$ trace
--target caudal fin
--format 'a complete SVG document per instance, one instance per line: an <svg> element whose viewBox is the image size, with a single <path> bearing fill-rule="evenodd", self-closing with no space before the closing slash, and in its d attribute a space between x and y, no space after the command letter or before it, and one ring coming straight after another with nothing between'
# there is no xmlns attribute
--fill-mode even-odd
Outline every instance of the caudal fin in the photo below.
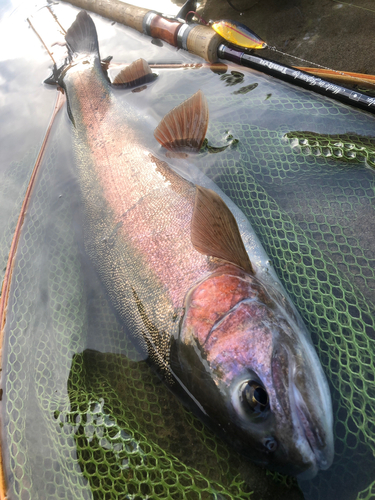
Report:
<svg viewBox="0 0 375 500"><path fill-rule="evenodd" d="M81 11L77 16L75 21L68 30L65 36L70 58L74 56L72 55L82 53L86 54L95 53L99 56L99 49L97 33L94 22L93 21L86 11Z"/></svg>

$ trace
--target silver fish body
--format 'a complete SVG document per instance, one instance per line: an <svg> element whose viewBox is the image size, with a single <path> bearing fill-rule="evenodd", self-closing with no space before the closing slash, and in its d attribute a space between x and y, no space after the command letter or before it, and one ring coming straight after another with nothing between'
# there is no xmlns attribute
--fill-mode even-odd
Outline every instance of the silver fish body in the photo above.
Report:
<svg viewBox="0 0 375 500"><path fill-rule="evenodd" d="M185 397L191 407L222 436L244 454L259 463L290 474L312 477L320 469L327 469L333 460L332 410L329 388L308 332L286 293L278 281L256 236L240 211L233 208L250 260L242 266L236 258L220 258L221 246L208 237L207 248L219 246L219 255L204 250L195 243L196 238L205 240L205 229L194 238L192 228L196 226L198 199L204 207L203 223L208 212L213 227L217 221L218 233L227 225L234 235L238 229L221 197L205 188L213 187L207 179L201 178L202 188L182 177L152 153L155 144L151 132L147 138L148 123L129 103L126 108L119 104L101 67L95 28L91 18L83 11L65 35L72 59L60 74L59 81L67 93L70 116L74 125L74 145L83 204L85 247L115 308L129 330L174 390ZM212 207L217 207L223 217L216 216Z"/></svg>

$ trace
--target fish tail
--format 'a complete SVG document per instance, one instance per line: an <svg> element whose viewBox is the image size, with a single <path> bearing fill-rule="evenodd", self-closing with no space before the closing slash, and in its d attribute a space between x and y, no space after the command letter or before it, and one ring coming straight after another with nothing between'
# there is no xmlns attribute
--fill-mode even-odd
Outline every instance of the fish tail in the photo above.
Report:
<svg viewBox="0 0 375 500"><path fill-rule="evenodd" d="M69 56L72 60L74 54L97 54L100 59L97 32L94 23L86 11L82 11L77 15L76 19L66 33L65 38L68 50Z"/></svg>
<svg viewBox="0 0 375 500"><path fill-rule="evenodd" d="M77 15L76 19L68 30L65 36L66 44L68 51L68 57L60 67L54 65L52 73L44 82L49 85L57 85L64 87L62 77L66 69L77 55L82 54L88 55L91 54L96 55L100 59L98 39L95 25L91 18L86 11L82 11Z"/></svg>

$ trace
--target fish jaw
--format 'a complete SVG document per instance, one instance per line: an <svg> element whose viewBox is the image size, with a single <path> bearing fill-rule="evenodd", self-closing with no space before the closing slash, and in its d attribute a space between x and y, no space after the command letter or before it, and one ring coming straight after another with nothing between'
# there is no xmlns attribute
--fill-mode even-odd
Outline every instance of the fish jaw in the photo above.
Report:
<svg viewBox="0 0 375 500"><path fill-rule="evenodd" d="M295 474L301 479L312 479L318 471L328 469L332 463L334 455L333 428L333 415L329 387L321 366L314 349L306 336L302 336L299 343L293 342L276 345L272 357L272 374L273 382L277 396L284 413L291 415L293 426L293 439L295 443L295 450L300 456L301 463L305 464L305 469Z"/></svg>
<svg viewBox="0 0 375 500"><path fill-rule="evenodd" d="M201 406L210 425L244 455L258 463L287 474L311 478L321 469L329 468L333 457L332 410L328 385L313 346L306 331L291 307L285 307L285 297L280 298L278 292L269 292L257 278L232 265L225 265L191 290L186 299L186 310L176 348L179 366L179 375ZM249 406L248 395L253 390L253 396Z"/></svg>

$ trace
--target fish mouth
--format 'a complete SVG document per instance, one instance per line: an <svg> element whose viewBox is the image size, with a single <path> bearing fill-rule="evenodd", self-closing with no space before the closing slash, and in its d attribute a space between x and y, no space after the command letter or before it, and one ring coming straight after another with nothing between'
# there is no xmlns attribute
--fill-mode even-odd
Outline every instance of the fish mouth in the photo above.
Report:
<svg viewBox="0 0 375 500"><path fill-rule="evenodd" d="M298 453L299 457L299 464L295 474L300 479L312 479L320 469L325 470L332 464L334 452L332 425L332 412L329 388L325 376L313 347L302 341L301 346L297 349L291 344L278 345L274 355L272 370L273 379L280 403L291 417L291 422L293 430L293 444L290 449L292 456Z"/></svg>
<svg viewBox="0 0 375 500"><path fill-rule="evenodd" d="M289 424L293 435L286 436L285 441L287 453L295 463L294 474L300 479L312 479L320 469L327 470L333 462L334 454L333 422L332 405L328 383L313 345L308 342L307 336L301 335L298 343L284 339L275 346L272 361L272 378L279 403L291 420Z"/></svg>
<svg viewBox="0 0 375 500"><path fill-rule="evenodd" d="M301 480L311 479L316 475L319 470L325 470L330 467L333 459L332 447L325 443L325 433L323 428L315 422L311 412L309 410L298 389L294 384L293 389L294 424L297 434L297 446L302 456L305 463L309 464L308 468L297 476Z"/></svg>

